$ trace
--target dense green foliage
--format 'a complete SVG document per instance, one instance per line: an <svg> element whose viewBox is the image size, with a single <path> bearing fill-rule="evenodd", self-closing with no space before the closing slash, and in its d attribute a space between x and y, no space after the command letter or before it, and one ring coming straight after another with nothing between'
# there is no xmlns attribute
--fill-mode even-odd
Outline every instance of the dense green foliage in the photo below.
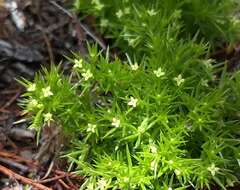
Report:
<svg viewBox="0 0 240 190"><path fill-rule="evenodd" d="M89 176L80 189L146 189L181 190L191 186L198 190L206 187L210 189L212 184L218 184L223 190L238 181L240 157L240 72L230 74L225 72L224 64L205 58L209 50L209 44L216 44L220 39L224 41L233 41L236 37L237 21L233 21L229 13L234 11L234 2L230 0L203 0L130 1L125 0L117 1L104 1L96 0L92 1L76 0L76 7L84 12L96 15L104 32L116 41L115 45L127 56L123 60L110 58L111 49L106 52L99 52L97 46L89 47L89 55L86 59L78 55L72 60L73 68L71 76L67 77L59 72L59 68L53 67L36 77L34 83L27 81L22 82L27 88L22 104L32 121L32 126L40 131L42 125L49 125L53 122L60 123L64 130L72 136L72 145L66 156L78 174Z"/></svg>
<svg viewBox="0 0 240 190"><path fill-rule="evenodd" d="M98 19L98 26L102 28L102 32L108 37L116 42L115 46L127 51L134 49L134 54L139 53L143 50L148 54L151 41L157 39L163 35L167 35L169 39L172 38L176 35L180 38L194 37L197 32L199 41L203 39L208 43L215 46L227 41L234 42L239 36L239 22L235 13L239 11L239 1L229 0L150 0L146 1L138 0L120 0L116 1L108 0L75 0L75 9L85 13L84 16L89 15L95 15ZM175 33L180 33L180 35Z"/></svg>

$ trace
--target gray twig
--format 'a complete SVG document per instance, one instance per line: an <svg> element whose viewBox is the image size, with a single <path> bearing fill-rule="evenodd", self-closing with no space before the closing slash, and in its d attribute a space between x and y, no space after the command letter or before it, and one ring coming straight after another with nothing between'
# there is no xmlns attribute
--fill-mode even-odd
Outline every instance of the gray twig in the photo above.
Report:
<svg viewBox="0 0 240 190"><path fill-rule="evenodd" d="M78 22L81 27L86 33L88 35L94 40L98 43L103 50L106 50L107 47L106 46L91 30L85 25L75 17L67 10L65 9L54 1L50 1L50 3L57 7L59 9L71 18L77 22Z"/></svg>

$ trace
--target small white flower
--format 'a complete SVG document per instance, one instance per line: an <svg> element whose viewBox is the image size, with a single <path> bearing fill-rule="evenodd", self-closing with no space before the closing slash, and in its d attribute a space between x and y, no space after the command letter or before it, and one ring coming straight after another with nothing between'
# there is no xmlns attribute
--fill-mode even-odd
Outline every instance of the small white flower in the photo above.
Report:
<svg viewBox="0 0 240 190"><path fill-rule="evenodd" d="M148 15L150 16L154 16L158 13L153 9L149 10L147 10Z"/></svg>
<svg viewBox="0 0 240 190"><path fill-rule="evenodd" d="M158 69L153 71L153 72L157 77L161 77L165 75L165 72L161 70L163 69L159 68Z"/></svg>
<svg viewBox="0 0 240 190"><path fill-rule="evenodd" d="M198 123L203 123L203 119L202 118L198 118L197 122L198 120Z"/></svg>
<svg viewBox="0 0 240 190"><path fill-rule="evenodd" d="M102 27L107 27L109 25L109 21L106 19L101 19L100 24Z"/></svg>
<svg viewBox="0 0 240 190"><path fill-rule="evenodd" d="M121 9L117 11L116 16L120 19L123 15L123 11Z"/></svg>
<svg viewBox="0 0 240 190"><path fill-rule="evenodd" d="M145 131L145 127L140 125L138 128L138 133L143 134Z"/></svg>
<svg viewBox="0 0 240 190"><path fill-rule="evenodd" d="M136 189L137 184L136 186L136 184L131 184L130 186L132 189Z"/></svg>
<svg viewBox="0 0 240 190"><path fill-rule="evenodd" d="M177 86L180 86L183 82L184 84L185 79L183 79L181 74L178 75L178 76L173 79L177 82Z"/></svg>
<svg viewBox="0 0 240 190"><path fill-rule="evenodd" d="M96 55L96 53L94 52L89 52L90 57L95 57Z"/></svg>
<svg viewBox="0 0 240 190"><path fill-rule="evenodd" d="M37 103L39 102L35 99L33 99L29 101L28 105L28 109L30 109L39 108L39 109L43 108L43 104Z"/></svg>
<svg viewBox="0 0 240 190"><path fill-rule="evenodd" d="M174 163L173 160L169 160L169 164L172 165Z"/></svg>
<svg viewBox="0 0 240 190"><path fill-rule="evenodd" d="M135 64L131 65L131 69L134 71L138 70L139 67L137 63L133 63Z"/></svg>
<svg viewBox="0 0 240 190"><path fill-rule="evenodd" d="M124 10L125 15L126 14L129 14L130 12L130 8L128 7L127 6Z"/></svg>
<svg viewBox="0 0 240 190"><path fill-rule="evenodd" d="M29 85L27 89L28 92L32 92L36 90L36 85L37 84L33 83Z"/></svg>
<svg viewBox="0 0 240 190"><path fill-rule="evenodd" d="M134 47L135 47L137 39L138 38L129 38L127 39L129 46Z"/></svg>
<svg viewBox="0 0 240 190"><path fill-rule="evenodd" d="M179 176L181 173L181 171L176 169L174 171L177 176Z"/></svg>
<svg viewBox="0 0 240 190"><path fill-rule="evenodd" d="M185 126L187 130L192 130L193 126L192 125L187 123L186 125L185 123Z"/></svg>
<svg viewBox="0 0 240 190"><path fill-rule="evenodd" d="M208 60L204 60L203 63L206 67L206 68L211 70L213 67L212 63L215 61L212 59L206 59Z"/></svg>
<svg viewBox="0 0 240 190"><path fill-rule="evenodd" d="M231 22L232 22L234 26L236 26L240 24L240 19L236 17L232 17Z"/></svg>
<svg viewBox="0 0 240 190"><path fill-rule="evenodd" d="M156 152L157 154L157 147L153 144L151 145L150 146L150 152L155 154Z"/></svg>
<svg viewBox="0 0 240 190"><path fill-rule="evenodd" d="M120 125L120 120L114 117L112 120L112 126L116 127L117 129Z"/></svg>
<svg viewBox="0 0 240 190"><path fill-rule="evenodd" d="M96 3L95 8L98 10L103 10L101 9L105 6L101 3L97 4Z"/></svg>
<svg viewBox="0 0 240 190"><path fill-rule="evenodd" d="M202 79L201 82L202 87L203 86L208 87L208 80L206 80Z"/></svg>
<svg viewBox="0 0 240 190"><path fill-rule="evenodd" d="M118 144L116 147L115 145L115 150L116 152L119 148Z"/></svg>
<svg viewBox="0 0 240 190"><path fill-rule="evenodd" d="M30 109L32 109L38 106L38 101L34 99L33 99L29 101L28 105Z"/></svg>
<svg viewBox="0 0 240 190"><path fill-rule="evenodd" d="M74 64L73 68L80 68L80 70L83 66L82 63L83 65L83 60L81 59L74 59Z"/></svg>
<svg viewBox="0 0 240 190"><path fill-rule="evenodd" d="M104 3L103 5L99 0L92 0L92 3L95 4L95 8L98 10L100 10L104 7Z"/></svg>
<svg viewBox="0 0 240 190"><path fill-rule="evenodd" d="M170 186L168 189L169 190L173 190Z"/></svg>
<svg viewBox="0 0 240 190"><path fill-rule="evenodd" d="M127 183L129 182L129 177L124 177L123 180L126 184Z"/></svg>
<svg viewBox="0 0 240 190"><path fill-rule="evenodd" d="M48 112L49 113L47 113L43 115L44 117L44 122L49 124L47 125L50 125L50 122L53 120L52 115L52 114Z"/></svg>
<svg viewBox="0 0 240 190"><path fill-rule="evenodd" d="M216 164L212 163L211 166L210 166L206 169L211 172L212 176L215 176L216 172L218 172L219 168L214 165Z"/></svg>
<svg viewBox="0 0 240 190"><path fill-rule="evenodd" d="M150 165L150 169L153 170L155 170L156 165L156 161L154 160L153 160Z"/></svg>
<svg viewBox="0 0 240 190"><path fill-rule="evenodd" d="M149 143L152 143L150 144L154 143L154 140L152 138L149 138Z"/></svg>
<svg viewBox="0 0 240 190"><path fill-rule="evenodd" d="M134 107L134 109L137 105L138 99L131 97L130 96L130 101L129 99L128 105Z"/></svg>
<svg viewBox="0 0 240 190"><path fill-rule="evenodd" d="M177 18L175 19L181 18L181 10L176 10L174 11L172 16L174 17L172 18Z"/></svg>
<svg viewBox="0 0 240 190"><path fill-rule="evenodd" d="M37 108L42 109L44 107L43 104L39 103L37 104Z"/></svg>
<svg viewBox="0 0 240 190"><path fill-rule="evenodd" d="M43 97L48 97L53 95L52 90L51 92L51 87L49 86L47 87L42 89Z"/></svg>
<svg viewBox="0 0 240 190"><path fill-rule="evenodd" d="M96 131L96 125L92 124L88 124L87 132L95 133Z"/></svg>
<svg viewBox="0 0 240 190"><path fill-rule="evenodd" d="M83 73L82 74L82 75L85 81L86 81L91 78L93 77L93 75L89 69L85 72Z"/></svg>
<svg viewBox="0 0 240 190"><path fill-rule="evenodd" d="M107 185L107 181L105 179L102 179L98 180L97 184L99 189L102 190L104 190L105 189Z"/></svg>
<svg viewBox="0 0 240 190"><path fill-rule="evenodd" d="M95 189L93 183L89 183L86 190L94 190Z"/></svg>

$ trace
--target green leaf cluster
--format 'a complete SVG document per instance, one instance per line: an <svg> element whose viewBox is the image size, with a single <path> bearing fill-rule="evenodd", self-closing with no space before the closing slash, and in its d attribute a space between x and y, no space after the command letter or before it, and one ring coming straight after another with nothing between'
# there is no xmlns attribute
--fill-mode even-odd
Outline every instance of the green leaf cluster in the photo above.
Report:
<svg viewBox="0 0 240 190"><path fill-rule="evenodd" d="M42 126L57 122L73 139L68 151L65 155L78 174L88 176L81 189L127 189L182 190L192 186L196 189L211 188L212 184L217 184L223 189L236 183L240 174L240 132L240 72L233 73L226 73L225 64L206 58L209 51L209 42L213 43L217 38L230 41L229 34L233 38L233 33L228 31L222 23L230 23L229 10L235 3L231 1L180 1L173 0L165 1L102 1L98 0L88 1L81 0L76 2L76 6L90 14L97 14L100 25L103 19L111 19L105 29L116 41L116 45L127 55L121 59L110 57L109 49L105 52L99 52L97 46L88 46L89 56L85 58L75 54L73 59L69 58L73 65L71 76L66 76L61 73L59 67L52 66L48 72L45 68L43 73L36 76L34 82L22 81L27 90L22 101L22 105L32 122L32 127L40 131ZM200 41L202 35L206 39ZM222 22L217 21L221 18Z"/></svg>
<svg viewBox="0 0 240 190"><path fill-rule="evenodd" d="M151 0L147 1L137 0L121 0L117 1L107 0L75 0L74 9L83 13L83 15L95 15L98 20L97 24L108 38L114 40L116 48L120 47L128 52L133 49L138 51L143 48L148 47L149 37L155 36L168 35L171 39L177 30L182 38L193 37L198 33L198 40L203 40L215 47L216 47L227 41L232 42L239 38L239 19L238 14L240 6L239 1L231 0Z"/></svg>

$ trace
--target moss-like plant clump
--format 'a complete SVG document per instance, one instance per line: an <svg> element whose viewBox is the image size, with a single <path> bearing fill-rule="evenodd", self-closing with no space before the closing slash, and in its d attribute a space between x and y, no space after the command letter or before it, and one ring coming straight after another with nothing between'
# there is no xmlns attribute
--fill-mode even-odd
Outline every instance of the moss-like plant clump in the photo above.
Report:
<svg viewBox="0 0 240 190"><path fill-rule="evenodd" d="M73 68L71 76L65 76L60 72L58 67L52 66L50 72L46 70L35 78L34 82L24 81L23 84L28 88L21 103L31 119L33 127L40 132L42 126L49 125L53 122L60 123L65 133L72 137L71 147L65 155L78 174L87 176L86 180L80 189L115 189L130 190L145 189L182 190L192 186L196 189L211 188L212 184L217 184L223 189L238 182L240 157L240 72L232 73L227 73L224 64L208 58L209 49L218 46L223 42L234 42L238 36L236 32L240 22L233 16L238 4L232 0L162 0L136 1L124 0L115 1L105 0L75 0L75 9L86 13L95 15L103 33L114 40L114 47L118 47L126 58L110 58L111 48L104 52L99 52L96 46L89 46L89 56L85 58L76 55L72 60Z"/></svg>

